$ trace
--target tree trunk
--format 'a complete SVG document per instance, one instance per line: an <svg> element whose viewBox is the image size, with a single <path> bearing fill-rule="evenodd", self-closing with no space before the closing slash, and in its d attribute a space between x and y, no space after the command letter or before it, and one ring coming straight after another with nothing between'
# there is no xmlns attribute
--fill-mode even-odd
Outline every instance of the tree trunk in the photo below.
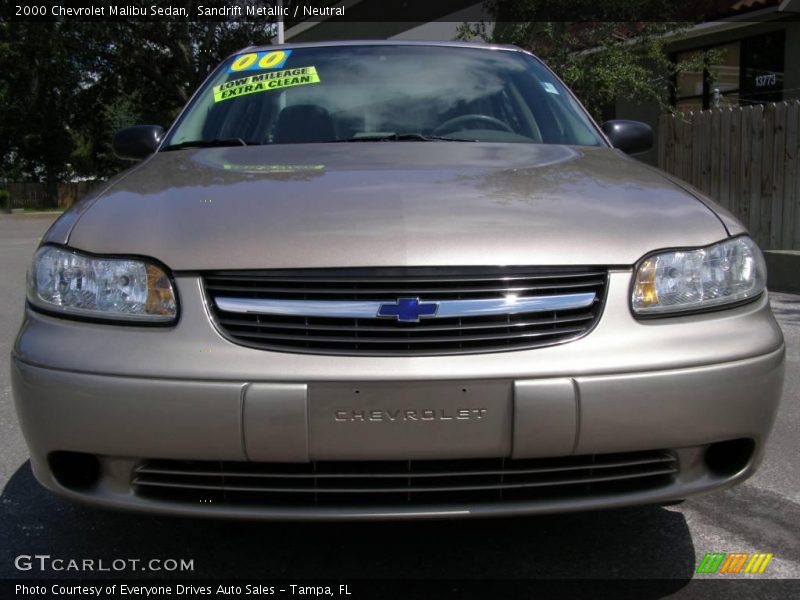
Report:
<svg viewBox="0 0 800 600"><path fill-rule="evenodd" d="M58 186L59 182L57 177L49 164L46 168L45 176L46 190L46 198L47 206L38 208L58 208Z"/></svg>

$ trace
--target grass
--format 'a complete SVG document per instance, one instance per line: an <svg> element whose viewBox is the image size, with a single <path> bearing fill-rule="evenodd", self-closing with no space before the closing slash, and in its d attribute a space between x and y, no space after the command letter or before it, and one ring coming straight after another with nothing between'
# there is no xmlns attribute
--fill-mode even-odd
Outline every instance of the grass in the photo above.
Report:
<svg viewBox="0 0 800 600"><path fill-rule="evenodd" d="M24 214L47 213L59 213L57 214L63 213L65 209L59 208L24 208Z"/></svg>

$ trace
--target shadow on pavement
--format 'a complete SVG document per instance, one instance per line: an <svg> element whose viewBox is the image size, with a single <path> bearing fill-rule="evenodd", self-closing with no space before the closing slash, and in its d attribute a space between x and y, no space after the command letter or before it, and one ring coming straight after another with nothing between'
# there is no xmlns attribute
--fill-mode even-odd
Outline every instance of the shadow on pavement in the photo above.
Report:
<svg viewBox="0 0 800 600"><path fill-rule="evenodd" d="M0 577L79 576L73 573L23 573L14 569L14 558L20 554L46 554L67 559L162 558L194 558L195 572L187 575L204 578L389 578L393 579L462 578L513 579L538 578L655 578L669 580L660 584L658 598L683 588L693 574L695 553L689 531L682 513L656 507L538 517L488 520L358 523L298 523L240 522L156 517L96 510L61 500L38 486L27 462L13 475L2 494L0 521ZM165 573L150 573L151 577L164 577Z"/></svg>

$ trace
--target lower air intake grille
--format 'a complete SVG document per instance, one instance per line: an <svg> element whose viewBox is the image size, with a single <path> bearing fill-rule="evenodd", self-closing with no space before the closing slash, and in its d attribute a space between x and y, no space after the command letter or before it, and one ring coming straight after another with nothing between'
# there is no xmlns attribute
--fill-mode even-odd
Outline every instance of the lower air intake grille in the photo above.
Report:
<svg viewBox="0 0 800 600"><path fill-rule="evenodd" d="M514 267L495 268L468 268L326 269L312 270L207 272L201 275L217 327L233 342L256 348L299 353L362 355L437 355L527 349L571 341L588 333L599 318L605 296L607 270L600 268L569 267L553 268ZM394 311L402 299L436 312L412 321L378 313L381 306ZM472 304L470 311L463 311L464 300Z"/></svg>
<svg viewBox="0 0 800 600"><path fill-rule="evenodd" d="M665 450L620 454L592 455L545 459L488 459L356 462L267 463L148 460L138 465L133 474L133 484L138 494L151 498L187 502L213 502L226 504L290 505L294 506L453 503L515 501L578 497L639 491L669 484L678 470L676 458Z"/></svg>

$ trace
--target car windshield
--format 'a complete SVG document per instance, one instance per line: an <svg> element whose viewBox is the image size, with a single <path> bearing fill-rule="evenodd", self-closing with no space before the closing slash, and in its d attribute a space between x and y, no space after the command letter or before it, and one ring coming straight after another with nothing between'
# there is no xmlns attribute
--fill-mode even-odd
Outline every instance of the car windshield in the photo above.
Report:
<svg viewBox="0 0 800 600"><path fill-rule="evenodd" d="M233 56L208 80L181 118L162 150L201 146L374 141L418 141L507 142L603 146L595 127L564 86L536 59L522 52L462 47L399 45L355 45L247 51Z"/></svg>

